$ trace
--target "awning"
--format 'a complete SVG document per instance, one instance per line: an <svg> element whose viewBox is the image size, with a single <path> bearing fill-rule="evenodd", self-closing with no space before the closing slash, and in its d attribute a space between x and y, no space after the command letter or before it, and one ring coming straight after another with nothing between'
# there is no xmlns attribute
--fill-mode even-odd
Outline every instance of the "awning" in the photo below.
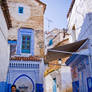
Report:
<svg viewBox="0 0 92 92"><path fill-rule="evenodd" d="M72 55L72 53L77 51L83 44L87 39L79 41L72 43L68 44L54 48L50 49L48 49L47 54L45 59L45 63L49 63L48 62L62 58L65 58ZM68 52L69 52L69 53L68 54Z"/></svg>

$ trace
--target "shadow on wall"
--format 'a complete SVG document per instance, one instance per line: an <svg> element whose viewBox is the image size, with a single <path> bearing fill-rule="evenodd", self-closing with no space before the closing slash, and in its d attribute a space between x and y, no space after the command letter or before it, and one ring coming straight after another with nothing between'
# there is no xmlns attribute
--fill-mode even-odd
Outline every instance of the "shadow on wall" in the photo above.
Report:
<svg viewBox="0 0 92 92"><path fill-rule="evenodd" d="M81 40L89 37L89 35L92 35L92 13L87 13L84 19L81 29L78 39L79 40Z"/></svg>

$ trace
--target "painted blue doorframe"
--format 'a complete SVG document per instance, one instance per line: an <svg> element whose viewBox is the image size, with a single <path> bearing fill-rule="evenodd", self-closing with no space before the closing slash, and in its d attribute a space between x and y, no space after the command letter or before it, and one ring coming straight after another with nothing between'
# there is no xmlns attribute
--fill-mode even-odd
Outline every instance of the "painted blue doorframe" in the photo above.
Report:
<svg viewBox="0 0 92 92"><path fill-rule="evenodd" d="M87 80L87 82L88 92L92 92L92 77L88 77Z"/></svg>
<svg viewBox="0 0 92 92"><path fill-rule="evenodd" d="M73 92L79 92L79 81L74 81L76 82L72 82L73 90Z"/></svg>
<svg viewBox="0 0 92 92"><path fill-rule="evenodd" d="M32 83L33 87L32 92L34 92L35 88L35 85L33 81L28 75L24 74L23 74L19 76L14 80L13 84L15 84L17 80L21 78L22 77L27 77L29 80L30 78L30 80Z"/></svg>
<svg viewBox="0 0 92 92"><path fill-rule="evenodd" d="M44 92L43 89L43 84L36 84L36 92Z"/></svg>

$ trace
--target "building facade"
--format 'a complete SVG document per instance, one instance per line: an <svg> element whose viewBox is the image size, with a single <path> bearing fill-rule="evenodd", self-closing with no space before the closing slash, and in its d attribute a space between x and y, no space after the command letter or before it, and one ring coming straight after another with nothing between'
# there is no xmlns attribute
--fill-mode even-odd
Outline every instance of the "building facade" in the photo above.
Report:
<svg viewBox="0 0 92 92"><path fill-rule="evenodd" d="M71 76L70 67L65 66L61 65L60 65L57 63L53 63L53 62L52 60L52 64L49 65L52 65L52 67L50 66L48 69L46 69L44 76L45 76L44 79L44 91L47 92L72 92L72 81ZM49 85L48 83L49 81Z"/></svg>
<svg viewBox="0 0 92 92"><path fill-rule="evenodd" d="M16 41L18 37L17 38L18 34L18 31L22 29L20 28L33 29L34 31L34 43L35 41L34 48L34 55L37 56L43 56L44 52L44 38L43 40L44 36L44 14L46 6L46 5L39 0L20 0L22 1L18 0L8 0L7 3L8 1L8 5L11 19L12 23L12 27L9 31L9 34L8 39L12 41Z"/></svg>
<svg viewBox="0 0 92 92"><path fill-rule="evenodd" d="M21 92L43 92L44 88L43 90L43 79L44 65L44 61L41 61L43 60L36 57L32 56L27 57L15 56L17 57L12 57L10 62L9 69L7 77L7 81L9 85L13 85L12 84L16 85L18 91L19 90Z"/></svg>
<svg viewBox="0 0 92 92"><path fill-rule="evenodd" d="M92 9L91 4L92 2L88 1L90 0L83 1L85 0L72 0L71 7L70 5L69 11L67 15L68 23L68 32L70 35L69 39L70 37L70 42L73 42L77 40L81 40L86 38L90 35L91 35L90 31L91 33L91 17L92 19L91 12L92 12L91 9Z"/></svg>
<svg viewBox="0 0 92 92"><path fill-rule="evenodd" d="M65 66L64 64L66 60L66 58L62 59L63 58L59 58L56 60L49 60L49 63L46 62L48 62L47 58L45 63L49 64L48 65L48 68L47 66L44 74L44 88L45 90L43 91L48 92L70 92L72 91L72 87L71 82L72 82L71 77L70 67ZM66 30L62 29L64 30L54 29L55 30L50 31L52 32L46 33L46 43L47 41L46 46L46 50L53 48L53 49L66 44L69 42L69 35ZM60 59L62 60L62 64L64 65L59 64L58 61ZM49 58L51 58L50 56ZM48 83L49 81L49 85Z"/></svg>
<svg viewBox="0 0 92 92"><path fill-rule="evenodd" d="M55 46L61 44L58 42L63 42L61 41L65 42L61 45L63 45L64 43L68 43L69 39L69 34L67 33L67 29L59 29L55 28L49 32L46 32L45 35L45 41L46 39L45 44L45 50L55 47Z"/></svg>
<svg viewBox="0 0 92 92"><path fill-rule="evenodd" d="M16 85L18 90L21 92L42 92L44 91L43 86L43 82L44 64L43 58L44 54L44 23L43 25L44 19L44 14L46 6L45 4L38 0L18 0L7 0L10 14L11 21L12 23L12 27L9 31L8 39L8 43L10 46L10 63L7 76L7 81L10 86L9 87L14 84ZM9 89L8 91L10 91Z"/></svg>
<svg viewBox="0 0 92 92"><path fill-rule="evenodd" d="M73 92L91 92L92 88L92 67L91 69L92 61L92 52L91 54L92 48L91 46L92 42L91 44L92 38L91 40L92 36L92 31L91 33L92 27L91 25L92 21L91 22L92 15L91 17L92 8L91 3L92 5L92 1L86 0L87 1L83 0L72 0L71 6L68 13L67 18L68 16L68 25L69 33L71 34L70 39L71 42L79 41L81 40L85 40L84 44L82 44L79 48L76 53L71 56L66 62L66 64L70 66L72 69L71 68L72 76L72 80ZM79 42L78 44L80 44Z"/></svg>
<svg viewBox="0 0 92 92"><path fill-rule="evenodd" d="M8 29L10 29L11 25L11 23L8 10L6 0L4 1L1 0L0 3L0 44L1 42L0 49L0 92L5 92L6 90L7 83L6 82L7 74L9 63L9 46L7 41L8 39Z"/></svg>

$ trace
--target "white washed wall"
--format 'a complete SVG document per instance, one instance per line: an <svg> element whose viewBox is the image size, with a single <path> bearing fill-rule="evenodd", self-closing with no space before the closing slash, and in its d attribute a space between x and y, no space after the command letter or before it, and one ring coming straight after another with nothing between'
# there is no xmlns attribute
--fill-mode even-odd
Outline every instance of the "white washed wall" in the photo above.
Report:
<svg viewBox="0 0 92 92"><path fill-rule="evenodd" d="M57 92L66 92L66 90L72 89L72 82L71 75L71 71L70 67L67 67L63 66L65 67L62 66L59 70L55 71L52 72L47 75L44 79L44 86L45 92L53 92L53 78L56 78ZM68 76L67 77L67 75L68 75Z"/></svg>
<svg viewBox="0 0 92 92"><path fill-rule="evenodd" d="M0 9L0 81L5 81L6 80L6 76L8 68L9 60L9 48L7 40L8 32L8 31L5 19L3 13L1 9L1 6Z"/></svg>
<svg viewBox="0 0 92 92"><path fill-rule="evenodd" d="M73 5L72 11L68 18L68 28L70 35L71 33L70 38L70 42L75 42L73 41L78 40L80 32L81 32L81 29L83 25L86 14L88 10L87 9L86 1L87 1L89 0L83 1L85 0L75 0L74 7ZM75 25L76 31L75 29L76 38L74 37L74 33L72 29L72 28L75 23Z"/></svg>
<svg viewBox="0 0 92 92"><path fill-rule="evenodd" d="M69 89L72 89L72 82L71 69L70 67L62 66L61 70L60 68L61 76L61 90L62 88L61 92L63 92Z"/></svg>

